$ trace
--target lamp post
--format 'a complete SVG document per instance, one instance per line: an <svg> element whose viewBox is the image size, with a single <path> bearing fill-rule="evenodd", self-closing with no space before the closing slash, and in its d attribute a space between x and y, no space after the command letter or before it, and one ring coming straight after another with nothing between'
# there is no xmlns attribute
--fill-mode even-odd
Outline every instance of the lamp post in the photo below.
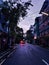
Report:
<svg viewBox="0 0 49 65"><path fill-rule="evenodd" d="M47 16L49 16L49 14L45 12L40 12L43 14Z"/></svg>

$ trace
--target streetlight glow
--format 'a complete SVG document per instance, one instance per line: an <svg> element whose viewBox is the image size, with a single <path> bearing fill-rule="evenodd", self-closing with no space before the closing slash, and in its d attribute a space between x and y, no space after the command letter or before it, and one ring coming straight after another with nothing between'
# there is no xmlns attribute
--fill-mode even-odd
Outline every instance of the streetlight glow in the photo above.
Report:
<svg viewBox="0 0 49 65"><path fill-rule="evenodd" d="M48 13L42 12L41 13L47 16L49 15Z"/></svg>

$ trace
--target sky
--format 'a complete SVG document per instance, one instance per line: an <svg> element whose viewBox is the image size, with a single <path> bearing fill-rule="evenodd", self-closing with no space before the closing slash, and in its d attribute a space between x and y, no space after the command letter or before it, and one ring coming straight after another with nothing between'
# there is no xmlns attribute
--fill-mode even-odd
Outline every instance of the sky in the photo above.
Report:
<svg viewBox="0 0 49 65"><path fill-rule="evenodd" d="M35 18L42 15L39 14L39 13L43 4L45 0L32 0L33 8L32 6L28 7L31 9L29 10L28 11L27 17L25 17L24 21L21 17L20 20L20 21L18 25L19 27L23 28L24 32L25 33L30 27L31 24L32 26L35 22ZM22 1L26 1L28 0L24 0Z"/></svg>

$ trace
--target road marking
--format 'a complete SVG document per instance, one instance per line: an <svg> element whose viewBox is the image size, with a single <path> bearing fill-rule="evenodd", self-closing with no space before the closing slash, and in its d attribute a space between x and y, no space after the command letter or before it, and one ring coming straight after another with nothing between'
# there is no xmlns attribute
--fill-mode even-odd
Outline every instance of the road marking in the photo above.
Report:
<svg viewBox="0 0 49 65"><path fill-rule="evenodd" d="M1 65L5 62L6 59L4 59L0 64Z"/></svg>
<svg viewBox="0 0 49 65"><path fill-rule="evenodd" d="M1 58L7 54L6 52L4 55L0 57Z"/></svg>
<svg viewBox="0 0 49 65"><path fill-rule="evenodd" d="M5 55L9 53L8 51L7 53L5 53L2 57L1 55L0 59L5 56Z"/></svg>
<svg viewBox="0 0 49 65"><path fill-rule="evenodd" d="M47 65L49 65L49 63L48 63L43 59L41 60Z"/></svg>
<svg viewBox="0 0 49 65"><path fill-rule="evenodd" d="M14 51L10 53L7 57L11 57L9 56L12 55L14 52Z"/></svg>

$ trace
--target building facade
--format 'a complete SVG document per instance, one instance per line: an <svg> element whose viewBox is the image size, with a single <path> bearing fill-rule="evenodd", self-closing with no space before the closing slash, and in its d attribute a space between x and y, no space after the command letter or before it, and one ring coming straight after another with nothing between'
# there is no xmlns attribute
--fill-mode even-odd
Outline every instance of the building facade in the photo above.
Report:
<svg viewBox="0 0 49 65"><path fill-rule="evenodd" d="M41 40L41 44L46 45L44 46L49 46L49 39L48 41L49 37L49 15L48 16L44 14L43 13L40 19L39 26L39 30L40 34L39 37ZM40 15L42 12L49 14L49 4L49 0L45 0L45 1L40 11Z"/></svg>
<svg viewBox="0 0 49 65"><path fill-rule="evenodd" d="M30 26L30 30L31 30L34 37L34 44L38 44L37 40L39 37L39 21L40 17L36 17L34 25L32 25Z"/></svg>

